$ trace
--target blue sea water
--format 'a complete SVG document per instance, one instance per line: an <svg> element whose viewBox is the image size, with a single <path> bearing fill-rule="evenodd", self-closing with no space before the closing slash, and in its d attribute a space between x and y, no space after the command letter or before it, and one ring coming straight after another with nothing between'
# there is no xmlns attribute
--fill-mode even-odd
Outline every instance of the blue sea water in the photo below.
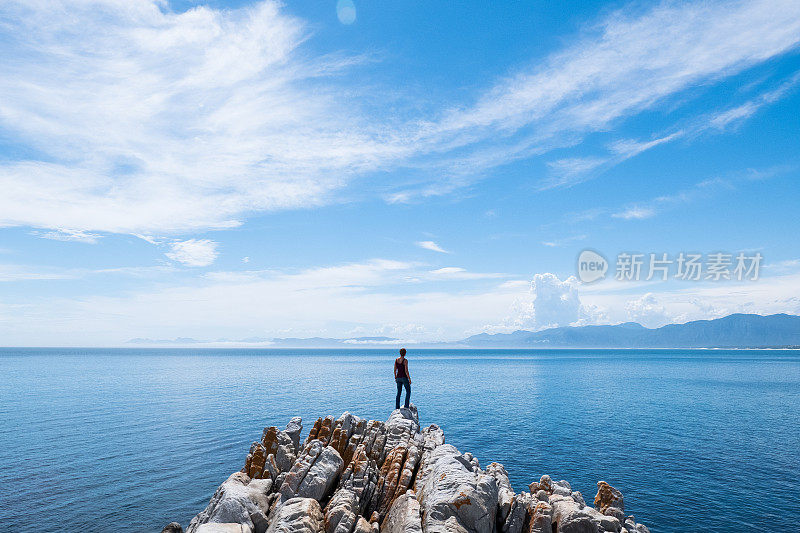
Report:
<svg viewBox="0 0 800 533"><path fill-rule="evenodd" d="M590 501L601 479L624 491L626 510L657 532L770 530L797 531L800 520L800 351L426 350L409 353L413 383L412 400L418 407L422 424L437 423L443 428L448 442L475 455L483 466L494 460L505 465L518 492L543 473L567 480ZM267 424L282 426L295 414L304 417L304 437L316 417L350 411L365 418L386 419L393 407L395 387L392 377L393 350L0 349L0 529L4 531L157 531L174 519L186 526L230 473L241 468L250 444Z"/></svg>

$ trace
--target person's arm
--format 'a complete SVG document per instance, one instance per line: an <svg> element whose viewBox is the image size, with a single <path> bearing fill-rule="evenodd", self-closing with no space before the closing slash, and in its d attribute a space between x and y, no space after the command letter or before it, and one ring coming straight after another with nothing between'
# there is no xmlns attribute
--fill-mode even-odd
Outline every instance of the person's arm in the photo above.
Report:
<svg viewBox="0 0 800 533"><path fill-rule="evenodd" d="M397 379L397 367L395 363L394 367L394 371L393 369L395 379Z"/></svg>
<svg viewBox="0 0 800 533"><path fill-rule="evenodd" d="M411 378L409 369L408 364L408 360L406 359L404 363L406 375L409 381L410 382L411 382Z"/></svg>

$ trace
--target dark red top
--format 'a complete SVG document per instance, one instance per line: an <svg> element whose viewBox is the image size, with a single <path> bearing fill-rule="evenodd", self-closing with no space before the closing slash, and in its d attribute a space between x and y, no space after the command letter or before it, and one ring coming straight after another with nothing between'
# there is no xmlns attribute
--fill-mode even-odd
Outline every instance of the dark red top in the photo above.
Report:
<svg viewBox="0 0 800 533"><path fill-rule="evenodd" d="M395 368L396 378L407 378L405 366L405 362L399 358L395 360Z"/></svg>

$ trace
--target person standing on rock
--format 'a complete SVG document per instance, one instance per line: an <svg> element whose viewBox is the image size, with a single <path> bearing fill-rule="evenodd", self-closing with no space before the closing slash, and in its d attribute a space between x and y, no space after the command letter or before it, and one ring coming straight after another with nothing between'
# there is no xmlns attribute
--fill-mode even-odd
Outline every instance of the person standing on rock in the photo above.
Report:
<svg viewBox="0 0 800 533"><path fill-rule="evenodd" d="M410 373L408 367L408 361L405 357L406 353L406 348L399 349L400 357L395 360L394 369L394 375L397 386L396 405L396 409L400 409L400 400L403 386L406 391L404 407L409 408L411 389L410 385L411 385Z"/></svg>

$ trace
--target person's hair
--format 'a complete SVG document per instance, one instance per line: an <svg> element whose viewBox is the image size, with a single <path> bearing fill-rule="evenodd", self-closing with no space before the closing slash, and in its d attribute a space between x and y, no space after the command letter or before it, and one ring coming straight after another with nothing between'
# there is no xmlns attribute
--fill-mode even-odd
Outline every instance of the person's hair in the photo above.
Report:
<svg viewBox="0 0 800 533"><path fill-rule="evenodd" d="M399 351L399 352L401 356L405 356L406 354L406 350L405 348L401 348Z"/></svg>

